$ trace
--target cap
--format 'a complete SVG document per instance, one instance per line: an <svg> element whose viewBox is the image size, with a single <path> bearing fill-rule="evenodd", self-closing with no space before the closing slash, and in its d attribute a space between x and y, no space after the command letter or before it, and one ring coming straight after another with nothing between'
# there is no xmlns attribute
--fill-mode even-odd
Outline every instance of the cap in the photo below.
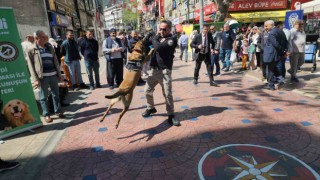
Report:
<svg viewBox="0 0 320 180"><path fill-rule="evenodd" d="M117 29L114 28L110 29L110 32L116 32L116 30Z"/></svg>

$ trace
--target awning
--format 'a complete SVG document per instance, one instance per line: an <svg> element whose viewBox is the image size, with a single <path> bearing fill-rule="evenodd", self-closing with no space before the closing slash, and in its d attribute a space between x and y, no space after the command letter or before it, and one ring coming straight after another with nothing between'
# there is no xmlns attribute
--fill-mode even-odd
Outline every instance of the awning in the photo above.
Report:
<svg viewBox="0 0 320 180"><path fill-rule="evenodd" d="M311 1L311 2L304 3L301 5L301 9L305 10L304 11L304 15L305 14L316 12L320 12L320 1L316 0L315 1Z"/></svg>
<svg viewBox="0 0 320 180"><path fill-rule="evenodd" d="M237 13L230 13L231 16L237 20L243 22L263 22L270 19L276 21L284 21L285 19L286 14L286 10L281 10L279 11L263 11L255 12Z"/></svg>

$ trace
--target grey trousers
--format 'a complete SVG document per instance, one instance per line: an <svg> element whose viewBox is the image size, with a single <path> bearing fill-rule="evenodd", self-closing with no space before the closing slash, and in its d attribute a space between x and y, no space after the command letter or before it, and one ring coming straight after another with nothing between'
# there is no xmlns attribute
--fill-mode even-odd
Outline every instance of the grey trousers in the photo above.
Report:
<svg viewBox="0 0 320 180"><path fill-rule="evenodd" d="M305 62L304 53L292 53L290 56L290 69L288 71L291 75L292 77L296 77L296 75L297 69L301 67L304 63Z"/></svg>
<svg viewBox="0 0 320 180"><path fill-rule="evenodd" d="M151 69L151 71L146 81L145 92L146 97L147 101L147 109L151 109L154 108L154 102L153 93L157 84L161 84L162 92L166 102L166 108L168 115L174 115L174 105L172 93L172 76L171 78L172 71L169 69L161 69L157 70L155 69Z"/></svg>

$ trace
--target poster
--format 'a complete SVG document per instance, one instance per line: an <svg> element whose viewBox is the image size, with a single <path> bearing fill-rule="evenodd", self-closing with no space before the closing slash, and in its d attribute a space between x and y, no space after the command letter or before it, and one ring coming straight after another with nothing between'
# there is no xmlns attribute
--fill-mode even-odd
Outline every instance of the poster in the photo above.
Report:
<svg viewBox="0 0 320 180"><path fill-rule="evenodd" d="M296 10L294 11L288 11L286 12L285 23L285 28L289 29L289 30L294 27L294 23L298 20L302 20L303 18L303 10Z"/></svg>
<svg viewBox="0 0 320 180"><path fill-rule="evenodd" d="M0 122L0 139L34 128L42 125L32 86L30 81L30 77L22 49L17 27L12 8L0 8L0 107L1 111Z"/></svg>
<svg viewBox="0 0 320 180"><path fill-rule="evenodd" d="M183 25L183 30L189 38L189 43L188 41L189 47L188 45L189 49L188 47L188 52L191 52L191 48L190 45L191 41L190 36L192 34L193 28L193 24L185 24L187 25Z"/></svg>

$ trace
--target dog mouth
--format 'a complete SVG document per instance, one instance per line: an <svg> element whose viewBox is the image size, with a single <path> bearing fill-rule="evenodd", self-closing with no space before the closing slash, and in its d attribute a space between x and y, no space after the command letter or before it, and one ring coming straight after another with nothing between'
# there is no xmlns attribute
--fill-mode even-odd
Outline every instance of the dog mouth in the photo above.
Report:
<svg viewBox="0 0 320 180"><path fill-rule="evenodd" d="M22 116L22 112L14 112L16 113L11 113L13 117L17 118L21 118Z"/></svg>

